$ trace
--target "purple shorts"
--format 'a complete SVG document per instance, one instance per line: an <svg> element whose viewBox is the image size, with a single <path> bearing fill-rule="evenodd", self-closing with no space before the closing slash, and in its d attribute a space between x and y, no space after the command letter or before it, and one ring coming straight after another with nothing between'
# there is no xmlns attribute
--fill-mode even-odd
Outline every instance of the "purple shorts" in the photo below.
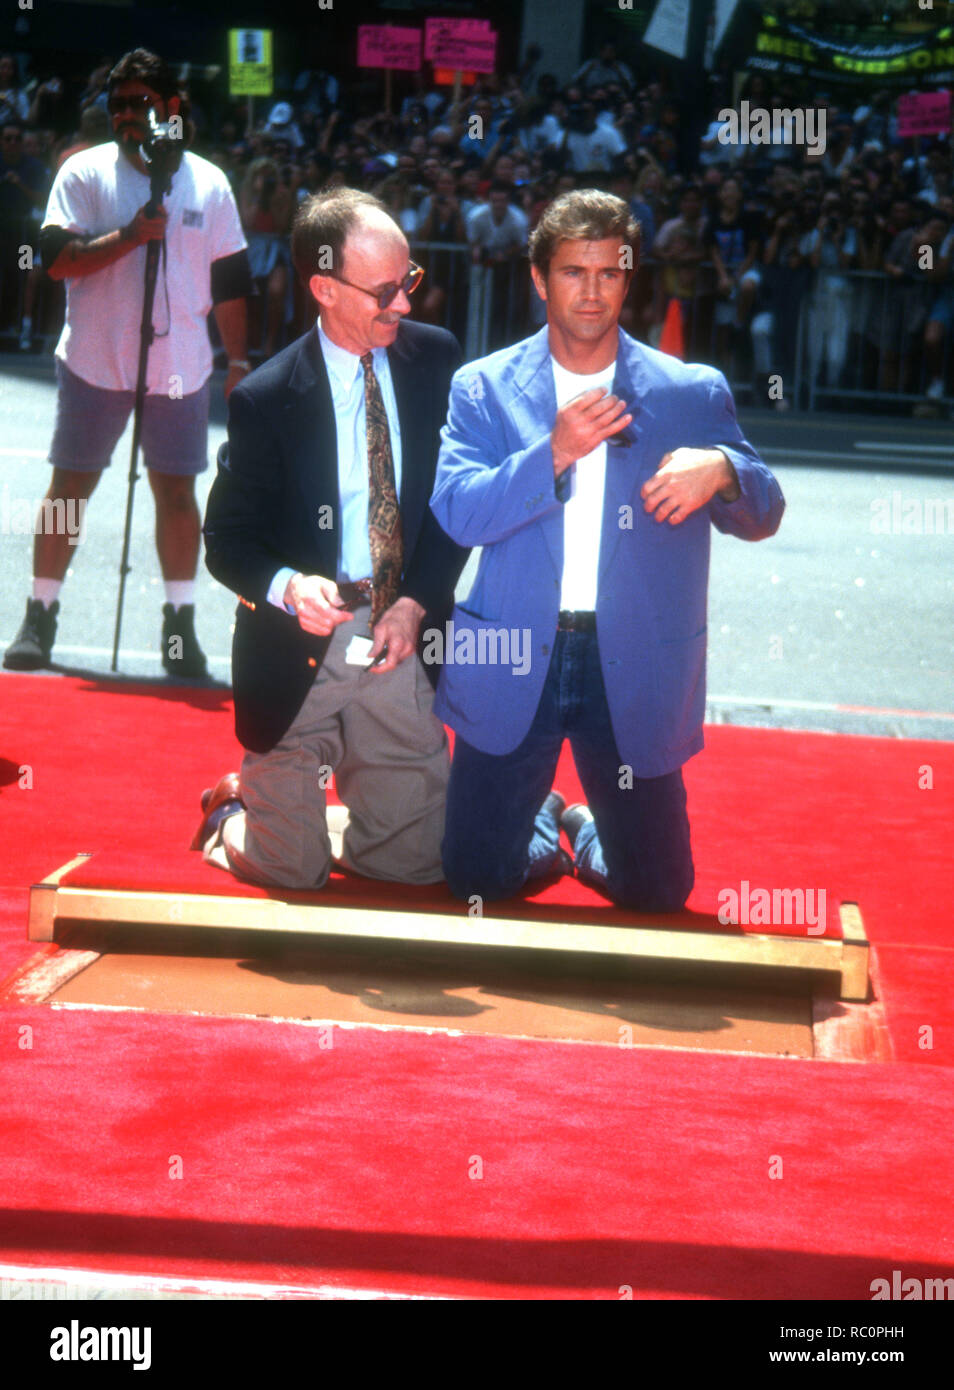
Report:
<svg viewBox="0 0 954 1390"><path fill-rule="evenodd" d="M56 419L49 460L57 468L96 473L109 465L112 455L133 410L136 392L129 390L108 390L94 386L70 371L60 359L55 360L58 389ZM162 395L147 395L144 402L141 435L142 458L147 468L160 473L187 476L201 474L208 466L207 445L210 386L208 379L198 391L177 399Z"/></svg>

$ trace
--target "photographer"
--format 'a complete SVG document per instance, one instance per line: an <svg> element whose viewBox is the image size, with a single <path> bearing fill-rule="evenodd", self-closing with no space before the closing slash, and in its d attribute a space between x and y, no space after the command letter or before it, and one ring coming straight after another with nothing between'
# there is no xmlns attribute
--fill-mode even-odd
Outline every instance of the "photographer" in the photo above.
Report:
<svg viewBox="0 0 954 1390"><path fill-rule="evenodd" d="M563 141L568 167L573 173L608 172L612 167L614 159L625 151L625 145L622 137L613 125L599 123L597 119L597 107L593 101L586 100L577 107L571 106Z"/></svg>
<svg viewBox="0 0 954 1390"><path fill-rule="evenodd" d="M41 161L25 152L23 127L19 122L11 121L0 130L0 263L6 273L0 274L0 321L5 327L19 312L19 295L24 275L18 267L21 248L24 244L34 246L36 242L36 209L43 206L50 183L49 173Z"/></svg>
<svg viewBox="0 0 954 1390"><path fill-rule="evenodd" d="M857 234L846 218L839 193L833 191L824 196L819 219L808 244L810 264L818 272L810 306L809 341L813 375L817 381L820 368L823 382L838 388L846 360L852 317L852 285L850 280L836 272L853 268L858 249Z"/></svg>
<svg viewBox="0 0 954 1390"><path fill-rule="evenodd" d="M289 237L294 198L288 178L284 178L276 161L270 158L259 158L251 162L243 180L238 201L242 224L247 240L250 269L257 293L250 302L250 342L258 346L262 339L263 298L264 304L265 338L262 350L266 359L277 351L279 335L292 310Z"/></svg>
<svg viewBox="0 0 954 1390"><path fill-rule="evenodd" d="M882 357L879 390L911 392L915 388L917 370L920 366L920 349L926 336L936 344L938 330L926 333L939 290L947 276L948 258L945 249L949 229L947 219L928 204L919 204L915 210L918 220L914 226L898 233L887 252L884 268L892 283L888 287L881 331L885 349ZM928 367L932 383L938 373L937 352L932 350ZM930 258L924 254L929 246L931 250Z"/></svg>
<svg viewBox="0 0 954 1390"><path fill-rule="evenodd" d="M524 256L528 235L527 217L510 202L510 186L504 181L496 181L490 186L488 202L473 211L467 221L467 236L471 245L473 263L488 268L490 281L491 311L490 342L493 347L504 345L512 340L511 325L521 321L525 308L525 296L516 274L516 265Z"/></svg>
<svg viewBox="0 0 954 1390"><path fill-rule="evenodd" d="M162 661L167 674L204 677L207 666L194 632L194 596L200 531L194 477L206 468L209 385L213 362L206 317L212 308L229 360L226 396L246 372L246 297L251 287L244 238L226 175L206 160L171 148L184 129L175 75L160 58L140 48L123 57L108 76L109 108L115 141L70 156L56 176L39 240L50 277L68 281L66 322L56 350L58 387L57 415L50 455L54 473L40 517L81 513L124 430L135 401L147 242L162 241L142 422L143 454L156 504L156 543L167 599L163 612ZM38 520L34 548L34 586L23 625L3 661L8 669L27 670L48 665L55 635L58 595L74 550L62 530L46 534ZM153 159L179 163L168 196L153 216L148 210L152 184L140 151L145 144ZM150 113L166 125L158 137L150 136Z"/></svg>

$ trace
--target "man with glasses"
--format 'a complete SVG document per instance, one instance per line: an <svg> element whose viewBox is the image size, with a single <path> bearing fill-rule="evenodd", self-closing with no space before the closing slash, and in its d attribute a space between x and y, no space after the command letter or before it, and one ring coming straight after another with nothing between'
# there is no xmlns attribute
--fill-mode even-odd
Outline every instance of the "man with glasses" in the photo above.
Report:
<svg viewBox="0 0 954 1390"><path fill-rule="evenodd" d="M20 632L3 657L7 669L32 670L49 664L55 636L59 593L77 542L76 526L133 410L139 355L147 241L162 241L142 423L142 451L156 505L156 545L165 585L161 660L168 675L186 678L206 677L206 663L194 630L195 579L198 562L200 519L195 498L195 476L206 468L209 385L213 362L206 321L212 308L229 361L226 396L246 372L246 295L252 291L244 237L227 178L215 165L187 151L156 216L146 213L152 188L139 148L148 134L150 109L161 123L178 117L180 133L186 134L175 75L160 57L139 49L125 55L110 72L108 105L115 143L99 144L68 157L56 176L38 240L50 276L67 282L66 321L56 349L57 415L50 455L54 473L35 528L33 591ZM70 518L71 532L57 519Z"/></svg>
<svg viewBox="0 0 954 1390"><path fill-rule="evenodd" d="M440 850L449 764L446 733L432 712L433 691L418 653L422 626L445 620L467 552L448 540L428 508L452 375L462 360L457 341L442 328L403 321L423 272L409 260L407 239L377 197L337 187L310 197L300 208L291 233L294 267L319 306L319 323L238 386L229 402L229 440L221 453L205 521L206 562L213 575L239 596L233 646L233 681L237 735L246 750L240 774L230 773L202 800L205 816L192 844L212 862L245 878L298 890L321 887L334 861L366 877L427 884L442 879ZM342 808L326 813L326 791L332 772Z"/></svg>

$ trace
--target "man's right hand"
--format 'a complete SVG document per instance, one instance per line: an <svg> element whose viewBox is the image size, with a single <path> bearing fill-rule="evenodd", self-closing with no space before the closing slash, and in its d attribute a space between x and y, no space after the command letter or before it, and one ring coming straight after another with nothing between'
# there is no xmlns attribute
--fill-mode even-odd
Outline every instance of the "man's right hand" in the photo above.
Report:
<svg viewBox="0 0 954 1390"><path fill-rule="evenodd" d="M554 473L557 477L580 458L590 453L607 438L617 433L633 420L632 414L627 412L626 403L608 392L605 388L592 388L562 407L557 413L555 425L550 437L553 455Z"/></svg>
<svg viewBox="0 0 954 1390"><path fill-rule="evenodd" d="M155 217L147 217L146 210L147 204L137 211L131 222L121 229L123 238L134 246L142 245L151 240L161 240L165 235L168 217L165 209L161 204Z"/></svg>
<svg viewBox="0 0 954 1390"><path fill-rule="evenodd" d="M293 607L302 629L315 635L327 636L342 622L353 621L353 615L341 607L343 603L336 583L324 577L297 573L289 580L283 596L284 603Z"/></svg>

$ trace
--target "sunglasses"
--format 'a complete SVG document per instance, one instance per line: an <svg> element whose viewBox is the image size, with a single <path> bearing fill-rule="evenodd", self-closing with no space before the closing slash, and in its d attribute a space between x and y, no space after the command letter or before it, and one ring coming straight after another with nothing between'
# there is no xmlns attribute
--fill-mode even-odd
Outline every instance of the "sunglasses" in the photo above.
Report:
<svg viewBox="0 0 954 1390"><path fill-rule="evenodd" d="M154 98L146 94L137 94L132 96L122 97L110 97L107 102L107 107L109 114L116 115L127 109L134 111L143 111L154 105Z"/></svg>
<svg viewBox="0 0 954 1390"><path fill-rule="evenodd" d="M386 309L402 290L408 297L416 290L424 276L424 269L410 261L408 273L400 283L391 283L378 290L369 290L351 282L340 275L331 274L331 277L375 299L380 309Z"/></svg>

